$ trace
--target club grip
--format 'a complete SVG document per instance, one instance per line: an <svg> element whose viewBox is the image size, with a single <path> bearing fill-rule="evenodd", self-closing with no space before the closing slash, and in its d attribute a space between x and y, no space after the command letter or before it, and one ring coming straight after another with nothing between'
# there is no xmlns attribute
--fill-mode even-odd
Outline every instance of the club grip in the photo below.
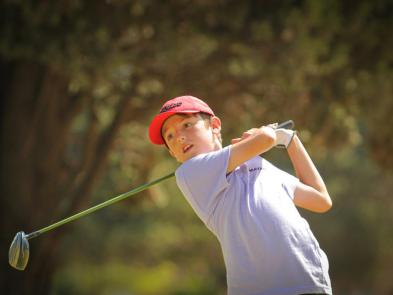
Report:
<svg viewBox="0 0 393 295"><path fill-rule="evenodd" d="M295 125L293 120L288 120L284 122L283 122L279 124L278 124L277 128L293 129Z"/></svg>

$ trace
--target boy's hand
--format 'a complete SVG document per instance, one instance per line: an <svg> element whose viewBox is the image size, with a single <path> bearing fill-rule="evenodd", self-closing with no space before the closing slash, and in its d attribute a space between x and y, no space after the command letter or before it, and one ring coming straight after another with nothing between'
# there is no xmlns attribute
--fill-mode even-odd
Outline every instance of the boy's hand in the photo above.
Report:
<svg viewBox="0 0 393 295"><path fill-rule="evenodd" d="M231 144L234 144L239 142L253 135L253 134L257 134L261 132L260 128L252 128L244 132L243 133L241 138L235 138L231 140ZM271 126L272 124L270 125L261 127L262 128L271 128L275 129Z"/></svg>
<svg viewBox="0 0 393 295"><path fill-rule="evenodd" d="M288 147L292 140L296 132L290 129L280 128L277 129L278 125L278 123L271 123L273 124L269 124L268 126L274 129L276 134L276 147L283 148L288 148Z"/></svg>
<svg viewBox="0 0 393 295"><path fill-rule="evenodd" d="M276 147L283 148L288 148L288 147L292 141L293 138L296 133L295 131L289 129L279 128L280 129L275 129L276 137Z"/></svg>
<svg viewBox="0 0 393 295"><path fill-rule="evenodd" d="M276 129L278 125L278 123L273 123L266 126L260 127L263 128L270 128L274 129L276 136L276 145L274 146L281 148L288 148L288 147L292 140L296 132L290 129L280 128ZM234 144L239 142L251 136L260 132L260 128L253 128L248 130L243 133L241 138L235 138L231 140L231 144Z"/></svg>

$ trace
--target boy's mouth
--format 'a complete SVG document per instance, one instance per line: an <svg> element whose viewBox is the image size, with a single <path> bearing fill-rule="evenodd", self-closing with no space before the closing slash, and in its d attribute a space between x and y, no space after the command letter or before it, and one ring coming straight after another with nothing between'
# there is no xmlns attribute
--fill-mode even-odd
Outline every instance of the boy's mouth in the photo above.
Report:
<svg viewBox="0 0 393 295"><path fill-rule="evenodd" d="M189 144L183 147L183 153L185 153L190 150L193 146L194 145Z"/></svg>

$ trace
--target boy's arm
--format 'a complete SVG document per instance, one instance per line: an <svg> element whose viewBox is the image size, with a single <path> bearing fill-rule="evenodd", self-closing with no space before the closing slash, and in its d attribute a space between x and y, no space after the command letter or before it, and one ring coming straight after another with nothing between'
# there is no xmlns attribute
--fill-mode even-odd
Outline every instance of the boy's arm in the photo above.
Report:
<svg viewBox="0 0 393 295"><path fill-rule="evenodd" d="M297 176L299 178L300 182L294 192L294 202L297 206L316 212L320 212L320 213L328 211L332 207L332 202L324 182L318 171L306 150L298 137L295 134L287 150Z"/></svg>
<svg viewBox="0 0 393 295"><path fill-rule="evenodd" d="M237 138L232 140L232 144L230 154L227 170L226 172L229 173L237 167L248 160L258 155L267 151L276 145L276 134L274 129L266 126L262 126L261 128L254 128L244 132L241 138Z"/></svg>

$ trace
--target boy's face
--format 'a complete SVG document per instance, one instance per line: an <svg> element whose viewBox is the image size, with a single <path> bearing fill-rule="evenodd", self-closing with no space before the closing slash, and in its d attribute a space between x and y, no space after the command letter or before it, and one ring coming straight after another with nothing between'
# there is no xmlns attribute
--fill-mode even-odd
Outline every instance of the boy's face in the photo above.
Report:
<svg viewBox="0 0 393 295"><path fill-rule="evenodd" d="M167 119L163 125L162 130L162 135L169 149L170 154L182 163L191 158L200 154L210 152L221 148L221 144L218 136L220 133L221 127L221 123L218 117L211 117L210 124L198 114L175 114Z"/></svg>

